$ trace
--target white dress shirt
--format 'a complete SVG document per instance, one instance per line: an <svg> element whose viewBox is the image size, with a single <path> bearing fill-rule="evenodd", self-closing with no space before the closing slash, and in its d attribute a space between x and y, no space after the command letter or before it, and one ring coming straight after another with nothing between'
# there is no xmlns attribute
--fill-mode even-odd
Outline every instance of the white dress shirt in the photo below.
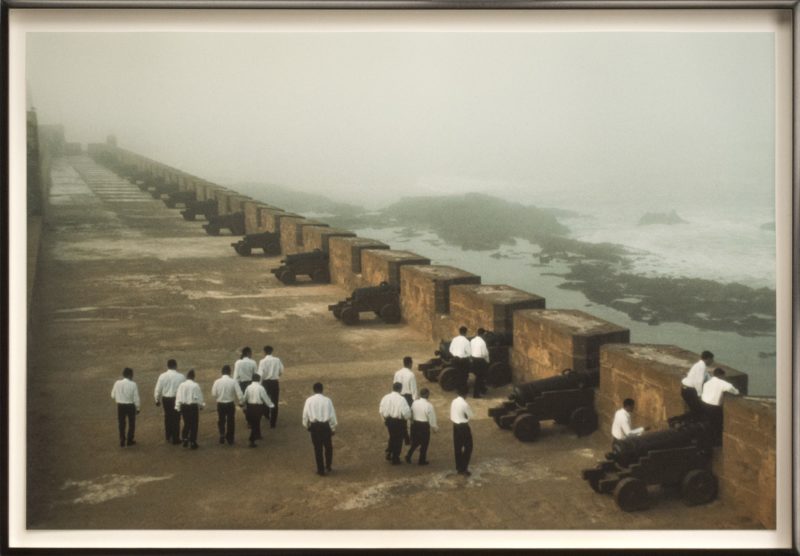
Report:
<svg viewBox="0 0 800 556"><path fill-rule="evenodd" d="M456 357L465 358L469 357L471 353L470 342L466 337L462 335L458 335L453 338L451 342L449 347L449 351L452 355Z"/></svg>
<svg viewBox="0 0 800 556"><path fill-rule="evenodd" d="M311 422L328 422L333 432L338 424L334 408L331 400L319 392L306 399L302 415L302 423L304 428L308 428Z"/></svg>
<svg viewBox="0 0 800 556"><path fill-rule="evenodd" d="M212 386L211 395L216 398L217 403L226 403L235 402L242 403L243 393L237 381L236 381L228 375L223 375L215 381Z"/></svg>
<svg viewBox="0 0 800 556"><path fill-rule="evenodd" d="M183 382L181 383L177 390L175 408L176 411L180 410L180 406L183 404L196 404L201 408L205 406L203 395L200 386L194 381L188 378Z"/></svg>
<svg viewBox="0 0 800 556"><path fill-rule="evenodd" d="M700 396L701 394L705 383L708 379L709 375L707 371L707 367L704 361L700 360L691 367L687 374L682 380L682 385L690 388L694 388Z"/></svg>
<svg viewBox="0 0 800 556"><path fill-rule="evenodd" d="M259 362L258 369L258 373L261 377L262 382L265 380L277 380L281 377L284 367L280 359L271 355L268 355Z"/></svg>
<svg viewBox="0 0 800 556"><path fill-rule="evenodd" d="M167 397L173 398L176 397L177 390L180 384L185 381L185 376L176 370L172 369L169 369L162 373L157 380L154 393L156 403L160 403L162 397Z"/></svg>
<svg viewBox="0 0 800 556"><path fill-rule="evenodd" d="M413 399L418 399L418 395L416 379L414 373L408 368L404 367L394 374L393 383L401 383L402 385L401 395L411 394Z"/></svg>
<svg viewBox="0 0 800 556"><path fill-rule="evenodd" d="M245 390L243 394L244 402L249 405L266 405L271 408L275 407L273 402L272 402L265 389L260 383L252 382Z"/></svg>
<svg viewBox="0 0 800 556"><path fill-rule="evenodd" d="M486 342L483 338L479 336L475 336L470 342L471 357L476 358L484 359L488 363L490 358Z"/></svg>
<svg viewBox="0 0 800 556"><path fill-rule="evenodd" d="M615 412L612 428L612 437L618 440L621 440L629 436L639 436L644 430L643 426L635 429L631 429L631 415L624 407Z"/></svg>
<svg viewBox="0 0 800 556"><path fill-rule="evenodd" d="M115 400L117 403L126 404L134 404L138 412L140 408L140 399L137 384L129 379L124 377L123 379L116 381L111 392L111 398Z"/></svg>
<svg viewBox="0 0 800 556"><path fill-rule="evenodd" d="M459 396L452 401L450 409L450 420L455 424L459 424L468 423L470 419L474 416L472 409L464 398Z"/></svg>
<svg viewBox="0 0 800 556"><path fill-rule="evenodd" d="M410 408L405 398L397 392L393 391L382 398L379 407L379 413L384 418L410 419L411 414Z"/></svg>
<svg viewBox="0 0 800 556"><path fill-rule="evenodd" d="M253 376L256 372L257 366L254 360L248 357L243 358L235 361L233 379L241 382L253 380Z"/></svg>
<svg viewBox="0 0 800 556"><path fill-rule="evenodd" d="M726 392L739 396L740 392L732 384L719 378L714 376L704 384L701 399L704 403L711 405L718 406L722 405L723 394Z"/></svg>
<svg viewBox="0 0 800 556"><path fill-rule="evenodd" d="M412 419L413 421L424 422L428 422L433 429L438 429L437 418L432 404L427 400L423 398L419 398L413 402L411 407Z"/></svg>

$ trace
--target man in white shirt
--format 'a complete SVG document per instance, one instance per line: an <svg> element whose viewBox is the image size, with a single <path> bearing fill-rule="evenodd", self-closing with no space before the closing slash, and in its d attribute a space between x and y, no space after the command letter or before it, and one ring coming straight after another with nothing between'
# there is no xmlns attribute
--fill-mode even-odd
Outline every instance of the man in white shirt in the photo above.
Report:
<svg viewBox="0 0 800 556"><path fill-rule="evenodd" d="M485 386L486 375L488 370L490 357L487 345L484 339L485 330L482 328L478 328L476 336L470 340L470 349L471 355L472 371L475 375L474 394L474 398L480 398L487 390Z"/></svg>
<svg viewBox="0 0 800 556"><path fill-rule="evenodd" d="M265 413L265 408L273 408L274 406L265 389L260 383L260 375L254 374L252 382L248 385L243 394L246 418L250 426L249 447L256 447L255 440L262 439L260 426L261 418Z"/></svg>
<svg viewBox="0 0 800 556"><path fill-rule="evenodd" d="M219 443L223 444L226 440L230 446L234 443L235 423L235 403L242 404L243 394L238 383L231 376L231 369L229 365L223 365L221 372L222 376L213 383L211 393L216 399L217 404L219 439Z"/></svg>
<svg viewBox="0 0 800 556"><path fill-rule="evenodd" d="M635 407L635 401L631 398L626 398L623 402L623 407L615 413L611 429L612 437L616 440L622 440L630 436L636 436L641 435L644 431L644 427L632 428L632 413Z"/></svg>
<svg viewBox="0 0 800 556"><path fill-rule="evenodd" d="M466 336L468 329L464 326L459 327L459 334L452 339L449 346L449 351L452 356L462 359L468 359L471 354L471 348L469 339Z"/></svg>
<svg viewBox="0 0 800 556"><path fill-rule="evenodd" d="M306 399L302 415L302 425L310 432L316 460L317 472L321 477L331 470L333 450L332 445L332 436L338 423L332 401L322 394L323 390L323 384L318 382L313 385L313 395ZM324 466L323 463L323 447L324 449Z"/></svg>
<svg viewBox="0 0 800 556"><path fill-rule="evenodd" d="M259 363L257 372L261 377L262 383L268 395L274 404L274 408L270 409L265 416L269 421L271 428L275 428L277 420L280 390L279 385L279 380L283 373L284 367L280 359L272 355L274 348L268 345L263 348L265 356Z"/></svg>
<svg viewBox="0 0 800 556"><path fill-rule="evenodd" d="M723 426L723 413L722 406L724 394L729 393L733 395L739 395L740 393L732 384L724 380L725 372L723 368L716 368L713 372L713 377L704 384L701 400L703 412L710 423L714 437L714 441L717 446L721 445Z"/></svg>
<svg viewBox="0 0 800 556"><path fill-rule="evenodd" d="M714 355L709 351L703 351L701 355L701 359L692 366L682 381L681 395L686 404L689 411L696 416L700 416L702 412L702 406L700 400L704 384L709 378L708 367L714 364Z"/></svg>
<svg viewBox="0 0 800 556"><path fill-rule="evenodd" d="M466 385L461 385L458 390L458 396L451 402L450 413L450 419L453 424L453 432L455 459L457 472L468 477L472 474L468 469L473 447L473 441L469 425L469 421L474 415L473 411L465 399L468 392Z"/></svg>
<svg viewBox="0 0 800 556"><path fill-rule="evenodd" d="M413 405L413 401L419 397L418 395L416 379L412 370L413 364L413 359L409 356L405 356L403 359L403 367L394 374L393 383L400 383L402 386L400 393L406 400L409 406Z"/></svg>
<svg viewBox="0 0 800 556"><path fill-rule="evenodd" d="M251 359L252 351L250 347L244 347L241 353L240 359L235 362L233 379L240 383L240 389L244 392L253 379L253 375L257 372L257 366L254 360Z"/></svg>
<svg viewBox="0 0 800 556"><path fill-rule="evenodd" d="M199 410L205 406L202 391L199 385L194 381L195 375L194 369L190 369L186 376L186 380L180 384L177 390L175 408L181 415L184 423L182 434L183 446L186 447L190 445L192 449L198 449L197 439L199 420Z"/></svg>
<svg viewBox="0 0 800 556"><path fill-rule="evenodd" d="M177 390L179 386L185 379L184 375L177 371L177 364L174 358L167 361L167 370L158 377L154 393L156 407L157 406L163 405L165 435L166 441L176 445L181 443L180 434L180 414L175 408L175 402Z"/></svg>
<svg viewBox="0 0 800 556"><path fill-rule="evenodd" d="M401 463L400 456L404 438L406 434L406 422L411 416L411 411L406 399L399 393L402 389L402 384L398 383L394 383L392 392L384 396L381 401L379 407L379 413L383 418L389 434L388 446L386 455L386 459L391 461L392 465L396 465Z"/></svg>
<svg viewBox="0 0 800 556"><path fill-rule="evenodd" d="M111 398L115 400L117 404L117 411L120 445L122 447L135 445L136 443L134 439L136 415L140 410L140 399L137 385L133 380L133 369L125 367L122 373L123 378L114 383L111 393ZM126 419L127 421L127 434L126 431Z"/></svg>
<svg viewBox="0 0 800 556"><path fill-rule="evenodd" d="M410 434L410 447L405 459L407 463L411 463L413 454L418 446L420 450L418 465L428 465L427 455L427 451L430 439L430 433L431 429L438 430L436 415L433 406L428 400L430 392L428 388L422 388L420 392L420 398L414 401L411 407L412 420Z"/></svg>

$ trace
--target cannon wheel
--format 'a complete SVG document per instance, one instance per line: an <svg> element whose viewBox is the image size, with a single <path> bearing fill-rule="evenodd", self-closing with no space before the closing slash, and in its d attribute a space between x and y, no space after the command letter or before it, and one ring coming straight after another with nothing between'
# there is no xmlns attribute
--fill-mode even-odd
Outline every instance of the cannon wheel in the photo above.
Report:
<svg viewBox="0 0 800 556"><path fill-rule="evenodd" d="M395 324L399 322L401 317L400 307L396 303L391 303L383 306L380 310L379 315L383 321L389 324Z"/></svg>
<svg viewBox="0 0 800 556"><path fill-rule="evenodd" d="M443 390L448 391L452 391L458 388L463 381L461 374L455 367L444 367L438 377L438 380Z"/></svg>
<svg viewBox="0 0 800 556"><path fill-rule="evenodd" d="M164 200L165 204L167 208L174 209L176 204L175 201L169 200Z"/></svg>
<svg viewBox="0 0 800 556"><path fill-rule="evenodd" d="M182 217L186 220L189 221L194 221L196 216L195 213L188 210L185 210L181 212Z"/></svg>
<svg viewBox="0 0 800 556"><path fill-rule="evenodd" d="M249 256L251 253L251 248L249 245L237 243L235 246L235 249L238 254L242 256Z"/></svg>
<svg viewBox="0 0 800 556"><path fill-rule="evenodd" d="M496 387L502 386L511 382L511 370L509 364L502 362L496 362L489 365L488 371L487 382L489 386Z"/></svg>
<svg viewBox="0 0 800 556"><path fill-rule="evenodd" d="M332 310L333 316L337 319L341 319L342 310L341 306L337 304Z"/></svg>
<svg viewBox="0 0 800 556"><path fill-rule="evenodd" d="M681 496L684 503L688 506L698 505L707 503L715 499L717 495L718 485L717 478L709 471L705 469L695 469L688 472L681 484Z"/></svg>
<svg viewBox="0 0 800 556"><path fill-rule="evenodd" d="M601 493L601 490L599 485L600 481L600 477L594 477L589 479L588 478L588 482L593 491L598 492L596 493Z"/></svg>
<svg viewBox="0 0 800 556"><path fill-rule="evenodd" d="M214 223L210 223L205 226L206 231L208 235L217 236L220 234L220 226Z"/></svg>
<svg viewBox="0 0 800 556"><path fill-rule="evenodd" d="M509 430L513 427L513 422L509 422L508 415L497 415L493 417L493 419L496 425L501 429L505 430Z"/></svg>
<svg viewBox="0 0 800 556"><path fill-rule="evenodd" d="M318 283L326 283L330 282L330 276L328 270L324 269L319 269L312 272L310 276L313 282Z"/></svg>
<svg viewBox="0 0 800 556"><path fill-rule="evenodd" d="M628 477L621 480L617 485L614 491L614 497L621 510L628 512L632 512L646 509L649 503L647 489L645 484L642 480L632 477Z"/></svg>
<svg viewBox="0 0 800 556"><path fill-rule="evenodd" d="M426 379L431 382L437 382L438 380L438 374L434 374L433 369L427 369L427 368L421 372L423 373L423 374Z"/></svg>
<svg viewBox="0 0 800 556"><path fill-rule="evenodd" d="M294 272L290 269L285 269L277 275L281 282L287 285L293 285L296 281L296 276Z"/></svg>
<svg viewBox="0 0 800 556"><path fill-rule="evenodd" d="M577 408L570 413L569 423L574 432L580 437L590 434L597 429L597 415L592 407L585 406Z"/></svg>
<svg viewBox="0 0 800 556"><path fill-rule="evenodd" d="M530 442L534 441L538 438L541 429L539 421L532 414L524 413L518 416L517 416L512 425L512 430L515 437L522 442Z"/></svg>
<svg viewBox="0 0 800 556"><path fill-rule="evenodd" d="M341 320L347 325L356 325L359 321L359 312L352 307L344 307L341 312Z"/></svg>

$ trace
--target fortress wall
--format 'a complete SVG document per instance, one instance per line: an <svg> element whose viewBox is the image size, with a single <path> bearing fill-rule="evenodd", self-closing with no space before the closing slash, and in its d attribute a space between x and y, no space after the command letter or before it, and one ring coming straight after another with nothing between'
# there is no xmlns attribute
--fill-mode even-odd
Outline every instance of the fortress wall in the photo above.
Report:
<svg viewBox="0 0 800 556"><path fill-rule="evenodd" d="M526 382L555 375L568 368L578 371L600 368L600 349L601 344L617 342L628 343L630 336L629 330L581 311L573 310L527 309L513 312L513 348L511 354L512 375L515 382Z"/></svg>
<svg viewBox="0 0 800 556"><path fill-rule="evenodd" d="M626 396L637 400L634 426L667 427L666 418L685 412L680 393L680 380L700 355L675 346L631 344L628 330L583 312L545 309L544 298L508 286L480 285L481 277L453 267L432 266L429 259L412 252L392 250L382 242L356 237L274 207L243 200L249 229L279 232L284 255L318 248L329 250L332 281L348 290L388 282L401 288L401 311L406 322L432 339L453 337L462 323L473 331L479 327L513 335L511 361L515 383L553 375L565 368L577 369L600 368L600 384L594 399L599 418L599 433L610 439L610 421ZM775 527L775 404L770 400L727 396L724 407L726 423L722 449L717 451L713 468L720 478L720 498L741 508L742 514L757 519L767 528ZM196 190L198 199L226 197L225 211L230 210L229 197L239 195L212 183L186 174L107 143L100 147L90 146L90 152L102 150L119 160ZM727 371L729 380L746 393L748 375L720 364Z"/></svg>
<svg viewBox="0 0 800 556"><path fill-rule="evenodd" d="M405 265L400 268L400 301L403 318L411 325L432 339L439 339L443 332L451 329L452 325L445 321L450 312L450 287L457 284L480 284L481 277L452 266L429 265Z"/></svg>
<svg viewBox="0 0 800 556"><path fill-rule="evenodd" d="M719 478L722 501L747 510L747 515L756 519L766 528L774 529L776 525L776 406L774 398L756 398L727 395L723 404L724 420L723 445L715 462L714 471Z"/></svg>
<svg viewBox="0 0 800 556"><path fill-rule="evenodd" d="M329 254L330 250L329 245L330 239L337 237L356 237L355 233L345 230L334 228L327 225L316 225L312 226L305 226L302 230L304 250L311 251L318 249Z"/></svg>
<svg viewBox="0 0 800 556"><path fill-rule="evenodd" d="M362 275L362 254L365 249L389 249L389 246L382 242L366 238L352 237L330 237L329 244L330 266L331 282L341 286L349 292L356 288L366 285Z"/></svg>

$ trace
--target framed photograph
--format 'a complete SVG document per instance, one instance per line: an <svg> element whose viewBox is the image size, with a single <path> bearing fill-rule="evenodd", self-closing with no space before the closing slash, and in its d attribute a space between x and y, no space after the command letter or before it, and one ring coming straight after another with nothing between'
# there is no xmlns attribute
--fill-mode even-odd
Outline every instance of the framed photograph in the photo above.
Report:
<svg viewBox="0 0 800 556"><path fill-rule="evenodd" d="M7 207L7 362L5 416L8 515L2 536L8 553L53 549L181 550L294 549L644 549L797 550L797 292L796 1L665 1L395 2L4 2L8 144L3 207Z"/></svg>

